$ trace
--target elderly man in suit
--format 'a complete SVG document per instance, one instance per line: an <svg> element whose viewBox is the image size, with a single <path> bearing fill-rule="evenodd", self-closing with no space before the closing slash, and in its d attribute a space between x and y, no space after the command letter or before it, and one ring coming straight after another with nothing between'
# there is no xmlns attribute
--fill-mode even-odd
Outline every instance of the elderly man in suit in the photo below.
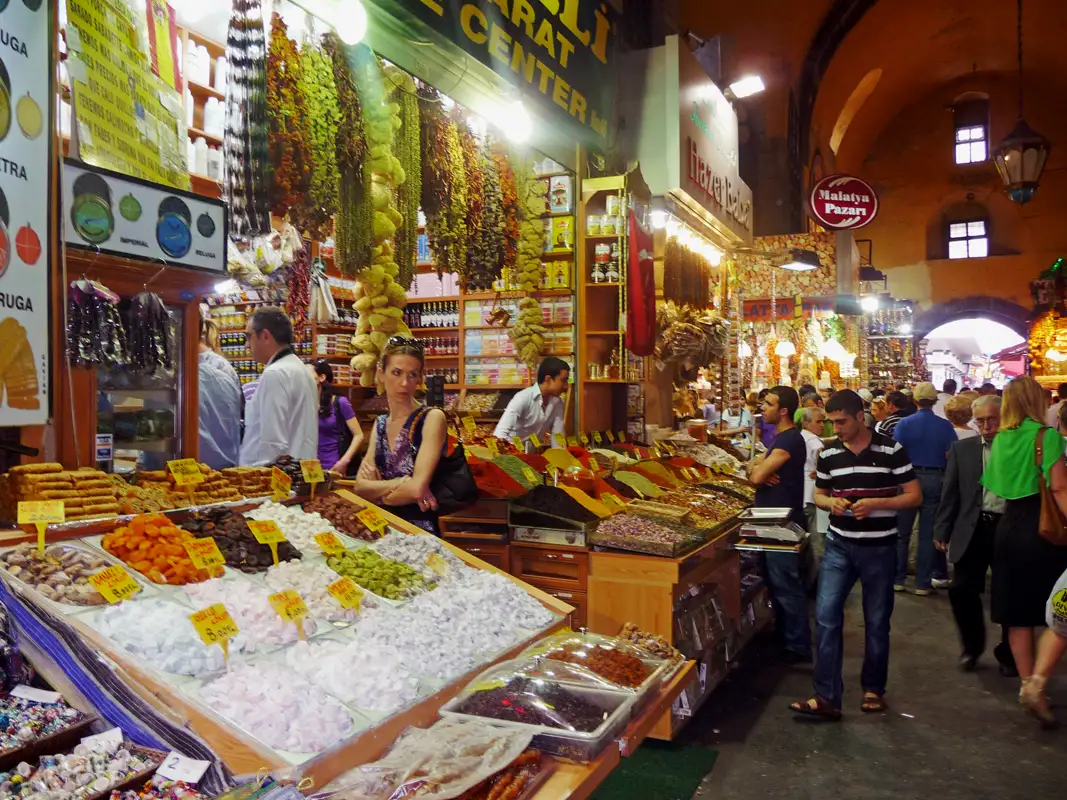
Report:
<svg viewBox="0 0 1067 800"><path fill-rule="evenodd" d="M980 396L972 405L973 418L981 436L962 439L953 444L949 452L943 486L934 524L935 546L947 554L955 569L953 585L949 590L950 601L962 643L960 668L972 672L985 648L986 638L983 606L981 596L985 589L987 573L992 564L995 532L1005 507L1005 501L982 486L980 482L1000 421L1000 398L994 395ZM1015 675L1014 659L1007 644L1006 631L1002 629L1002 640L993 651L1003 675Z"/></svg>

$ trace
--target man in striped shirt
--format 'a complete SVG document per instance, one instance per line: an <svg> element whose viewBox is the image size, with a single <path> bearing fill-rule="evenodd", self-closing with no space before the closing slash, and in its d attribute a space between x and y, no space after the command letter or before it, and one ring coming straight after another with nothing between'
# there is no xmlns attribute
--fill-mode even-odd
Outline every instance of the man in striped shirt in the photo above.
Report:
<svg viewBox="0 0 1067 800"><path fill-rule="evenodd" d="M815 504L831 514L820 573L816 604L816 656L813 697L789 706L796 713L834 720L840 719L844 687L842 679L844 605L857 579L862 584L865 627L865 653L861 676L864 712L884 712L890 641L890 623L894 602L893 585L896 561L897 511L920 506L923 494L904 447L886 435L871 431L865 426L862 399L854 392L846 390L837 393L825 407L837 437L819 453L816 471Z"/></svg>

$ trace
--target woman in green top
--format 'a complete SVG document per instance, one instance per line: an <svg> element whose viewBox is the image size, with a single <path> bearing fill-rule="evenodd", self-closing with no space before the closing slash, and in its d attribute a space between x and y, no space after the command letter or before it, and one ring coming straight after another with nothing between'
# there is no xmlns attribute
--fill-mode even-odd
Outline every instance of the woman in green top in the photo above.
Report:
<svg viewBox="0 0 1067 800"><path fill-rule="evenodd" d="M1042 389L1033 378L1021 377L1010 382L1004 390L1000 429L995 438L982 481L987 490L1007 500L1006 509L998 525L994 548L991 611L993 621L1009 627L1009 642L1022 682L1020 701L1027 710L1047 722L1051 717L1044 694L1044 682L1039 676L1033 682L1035 629L1045 625L1045 605L1056 581L1067 567L1067 547L1055 547L1038 533L1041 507L1038 480L1047 481L1061 510L1067 515L1067 466L1064 461L1065 441L1055 430L1044 426L1046 405ZM1043 436L1043 457L1040 471L1035 461L1035 443L1040 432Z"/></svg>

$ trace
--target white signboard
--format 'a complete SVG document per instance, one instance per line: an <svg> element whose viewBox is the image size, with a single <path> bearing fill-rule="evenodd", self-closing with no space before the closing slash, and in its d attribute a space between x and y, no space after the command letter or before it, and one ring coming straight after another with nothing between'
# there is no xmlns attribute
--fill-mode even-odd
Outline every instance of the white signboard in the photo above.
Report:
<svg viewBox="0 0 1067 800"><path fill-rule="evenodd" d="M51 107L50 4L35 2L0 3L0 41L6 44L0 55L0 383L4 392L0 401L0 427L45 423L48 416L48 343L49 203Z"/></svg>
<svg viewBox="0 0 1067 800"><path fill-rule="evenodd" d="M123 176L67 159L63 169L63 230L66 244L125 257L222 273L226 273L226 239L225 210L222 203L185 192Z"/></svg>

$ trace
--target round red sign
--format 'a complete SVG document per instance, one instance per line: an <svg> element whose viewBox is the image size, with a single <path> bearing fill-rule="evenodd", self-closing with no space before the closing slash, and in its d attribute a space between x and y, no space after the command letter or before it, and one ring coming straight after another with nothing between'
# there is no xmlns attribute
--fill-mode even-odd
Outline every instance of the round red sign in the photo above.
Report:
<svg viewBox="0 0 1067 800"><path fill-rule="evenodd" d="M873 188L863 180L849 175L837 174L823 177L813 186L809 200L811 215L824 227L835 230L854 229L863 227L873 221L878 211L878 197Z"/></svg>

